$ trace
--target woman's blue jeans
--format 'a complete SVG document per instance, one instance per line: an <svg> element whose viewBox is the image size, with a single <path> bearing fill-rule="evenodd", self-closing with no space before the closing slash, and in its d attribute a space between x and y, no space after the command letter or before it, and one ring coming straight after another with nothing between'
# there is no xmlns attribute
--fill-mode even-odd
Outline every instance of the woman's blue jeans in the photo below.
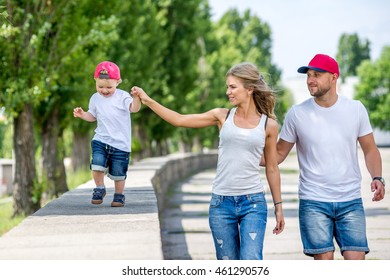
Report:
<svg viewBox="0 0 390 280"><path fill-rule="evenodd" d="M216 250L217 259L222 260L263 260L262 251L267 219L267 206L264 193L257 193L255 194L236 196L224 196L213 194L210 202L209 215L209 222Z"/></svg>

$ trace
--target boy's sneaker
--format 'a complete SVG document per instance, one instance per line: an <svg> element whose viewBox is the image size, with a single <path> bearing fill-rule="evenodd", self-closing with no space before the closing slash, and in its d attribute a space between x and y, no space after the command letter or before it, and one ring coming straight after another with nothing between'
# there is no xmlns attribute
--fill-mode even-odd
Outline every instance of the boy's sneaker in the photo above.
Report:
<svg viewBox="0 0 390 280"><path fill-rule="evenodd" d="M123 207L125 203L125 195L116 193L114 193L114 197L112 203L111 202L111 207Z"/></svg>
<svg viewBox="0 0 390 280"><path fill-rule="evenodd" d="M93 196L91 202L93 204L101 204L103 201L104 196L106 195L106 191L105 188L94 188L93 191Z"/></svg>

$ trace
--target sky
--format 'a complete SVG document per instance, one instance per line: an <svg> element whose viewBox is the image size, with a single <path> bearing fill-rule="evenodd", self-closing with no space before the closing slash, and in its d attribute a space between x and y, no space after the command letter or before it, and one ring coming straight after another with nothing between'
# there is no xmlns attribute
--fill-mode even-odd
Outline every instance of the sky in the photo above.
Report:
<svg viewBox="0 0 390 280"><path fill-rule="evenodd" d="M382 48L386 45L390 46L390 1L386 0L328 0L324 1L302 0L209 0L214 21L218 20L229 8L237 8L241 13L248 9L264 22L268 23L271 29L273 43L272 60L282 71L282 80L285 81L298 76L297 70L300 66L307 65L313 56L318 53L324 53L336 57L339 40L343 33L352 34L357 33L361 40L370 40L371 59L375 60L379 58Z"/></svg>

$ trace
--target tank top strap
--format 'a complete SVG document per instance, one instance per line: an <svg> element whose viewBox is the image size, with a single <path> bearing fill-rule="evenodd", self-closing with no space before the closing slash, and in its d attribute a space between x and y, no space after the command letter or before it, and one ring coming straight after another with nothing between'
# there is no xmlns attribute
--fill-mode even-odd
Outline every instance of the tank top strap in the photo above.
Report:
<svg viewBox="0 0 390 280"><path fill-rule="evenodd" d="M233 121L234 117L237 107L234 107L229 110L226 120L227 119L229 119L229 121Z"/></svg>
<svg viewBox="0 0 390 280"><path fill-rule="evenodd" d="M259 124L259 127L264 128L264 130L266 130L266 126L268 118L268 116L264 114L262 114L261 117Z"/></svg>

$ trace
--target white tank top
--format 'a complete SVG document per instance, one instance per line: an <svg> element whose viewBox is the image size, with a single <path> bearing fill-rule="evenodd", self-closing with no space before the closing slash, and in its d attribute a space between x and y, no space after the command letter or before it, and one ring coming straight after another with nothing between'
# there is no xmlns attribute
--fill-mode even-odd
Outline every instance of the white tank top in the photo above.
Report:
<svg viewBox="0 0 390 280"><path fill-rule="evenodd" d="M234 123L234 117L237 108L232 108L230 114L220 130L219 138L218 161L216 175L213 184L212 192L219 195L233 196L257 193L264 191L264 186L260 178L260 162L265 144L265 135L266 137L265 127L267 116L262 114L259 124L254 128L249 129L237 127Z"/></svg>

